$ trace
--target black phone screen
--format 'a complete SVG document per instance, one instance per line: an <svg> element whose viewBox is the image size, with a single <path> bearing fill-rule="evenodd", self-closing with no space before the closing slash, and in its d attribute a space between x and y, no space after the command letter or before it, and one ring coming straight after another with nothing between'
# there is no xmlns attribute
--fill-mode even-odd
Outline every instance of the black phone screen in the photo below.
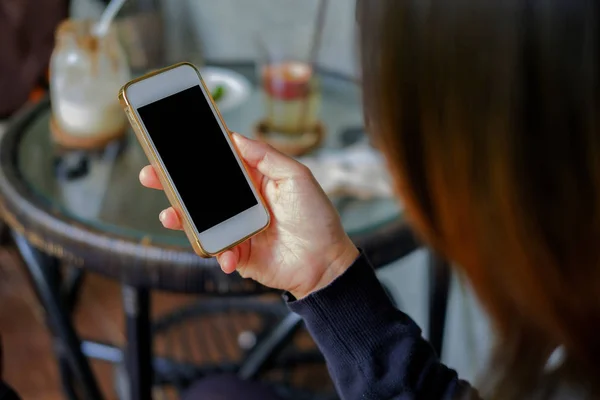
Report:
<svg viewBox="0 0 600 400"><path fill-rule="evenodd" d="M200 86L195 86L139 108L138 113L142 120L164 166L199 232L202 232L258 204L256 199L231 149L209 104L206 100Z"/></svg>

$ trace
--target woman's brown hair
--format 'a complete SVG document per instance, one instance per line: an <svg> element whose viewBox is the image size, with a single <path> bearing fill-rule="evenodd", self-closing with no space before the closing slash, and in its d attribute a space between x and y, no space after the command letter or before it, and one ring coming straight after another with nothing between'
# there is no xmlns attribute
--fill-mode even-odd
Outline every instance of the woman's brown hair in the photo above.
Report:
<svg viewBox="0 0 600 400"><path fill-rule="evenodd" d="M600 379L600 146L600 61L599 2L590 0L360 0L357 5L365 111L374 143L383 151L412 224L427 242L462 268L491 317L500 342L485 379L499 398L525 398L550 389L550 382L572 386L596 396ZM548 379L545 368L549 355L560 345L567 356L558 379Z"/></svg>

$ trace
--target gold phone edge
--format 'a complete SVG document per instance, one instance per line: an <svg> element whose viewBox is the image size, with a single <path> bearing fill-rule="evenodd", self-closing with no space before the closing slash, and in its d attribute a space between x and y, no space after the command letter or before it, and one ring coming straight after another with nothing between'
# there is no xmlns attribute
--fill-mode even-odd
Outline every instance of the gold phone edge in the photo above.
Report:
<svg viewBox="0 0 600 400"><path fill-rule="evenodd" d="M157 173L169 201L181 218L184 231L193 248L194 252L202 258L211 258L234 247L265 230L269 227L271 220L270 210L266 207L262 194L254 181L246 164L241 157L236 145L231 139L231 132L228 128L219 110L198 69L192 64L188 62L181 62L176 64L150 72L140 77L134 79L125 84L120 90L118 95L119 101L125 112L136 137L149 161ZM170 70L186 65L192 68L197 74L204 90L207 94L217 115L226 131L232 144L240 159L247 175L250 179L260 200L260 204L263 208L267 215L267 221L264 226L220 250L212 253L205 250L202 245L200 240L197 235L190 218L184 210L175 189L168 178L166 172L162 167L145 131L141 126L140 122L127 97L127 89L134 84Z"/></svg>

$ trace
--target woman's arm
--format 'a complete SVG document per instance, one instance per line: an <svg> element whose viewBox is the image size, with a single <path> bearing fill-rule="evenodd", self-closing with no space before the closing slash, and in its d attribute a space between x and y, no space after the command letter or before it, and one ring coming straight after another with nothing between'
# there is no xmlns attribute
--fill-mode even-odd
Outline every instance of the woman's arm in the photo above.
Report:
<svg viewBox="0 0 600 400"><path fill-rule="evenodd" d="M366 257L362 254L349 269L328 286L300 300L288 299L291 310L302 316L327 361L330 372L342 399L430 399L478 398L476 392L464 381L458 379L456 372L441 364L429 343L422 338L420 328L405 314L397 310L386 295Z"/></svg>

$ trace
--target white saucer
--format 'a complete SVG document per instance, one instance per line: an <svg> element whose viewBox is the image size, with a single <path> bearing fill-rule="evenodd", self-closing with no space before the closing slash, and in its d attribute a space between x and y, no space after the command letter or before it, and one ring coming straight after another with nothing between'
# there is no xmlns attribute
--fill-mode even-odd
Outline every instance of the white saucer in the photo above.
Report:
<svg viewBox="0 0 600 400"><path fill-rule="evenodd" d="M217 86L222 86L224 90L224 94L216 103L222 113L230 111L242 105L250 96L252 86L248 79L242 75L234 71L224 68L210 66L201 68L201 74L207 86L212 93Z"/></svg>

